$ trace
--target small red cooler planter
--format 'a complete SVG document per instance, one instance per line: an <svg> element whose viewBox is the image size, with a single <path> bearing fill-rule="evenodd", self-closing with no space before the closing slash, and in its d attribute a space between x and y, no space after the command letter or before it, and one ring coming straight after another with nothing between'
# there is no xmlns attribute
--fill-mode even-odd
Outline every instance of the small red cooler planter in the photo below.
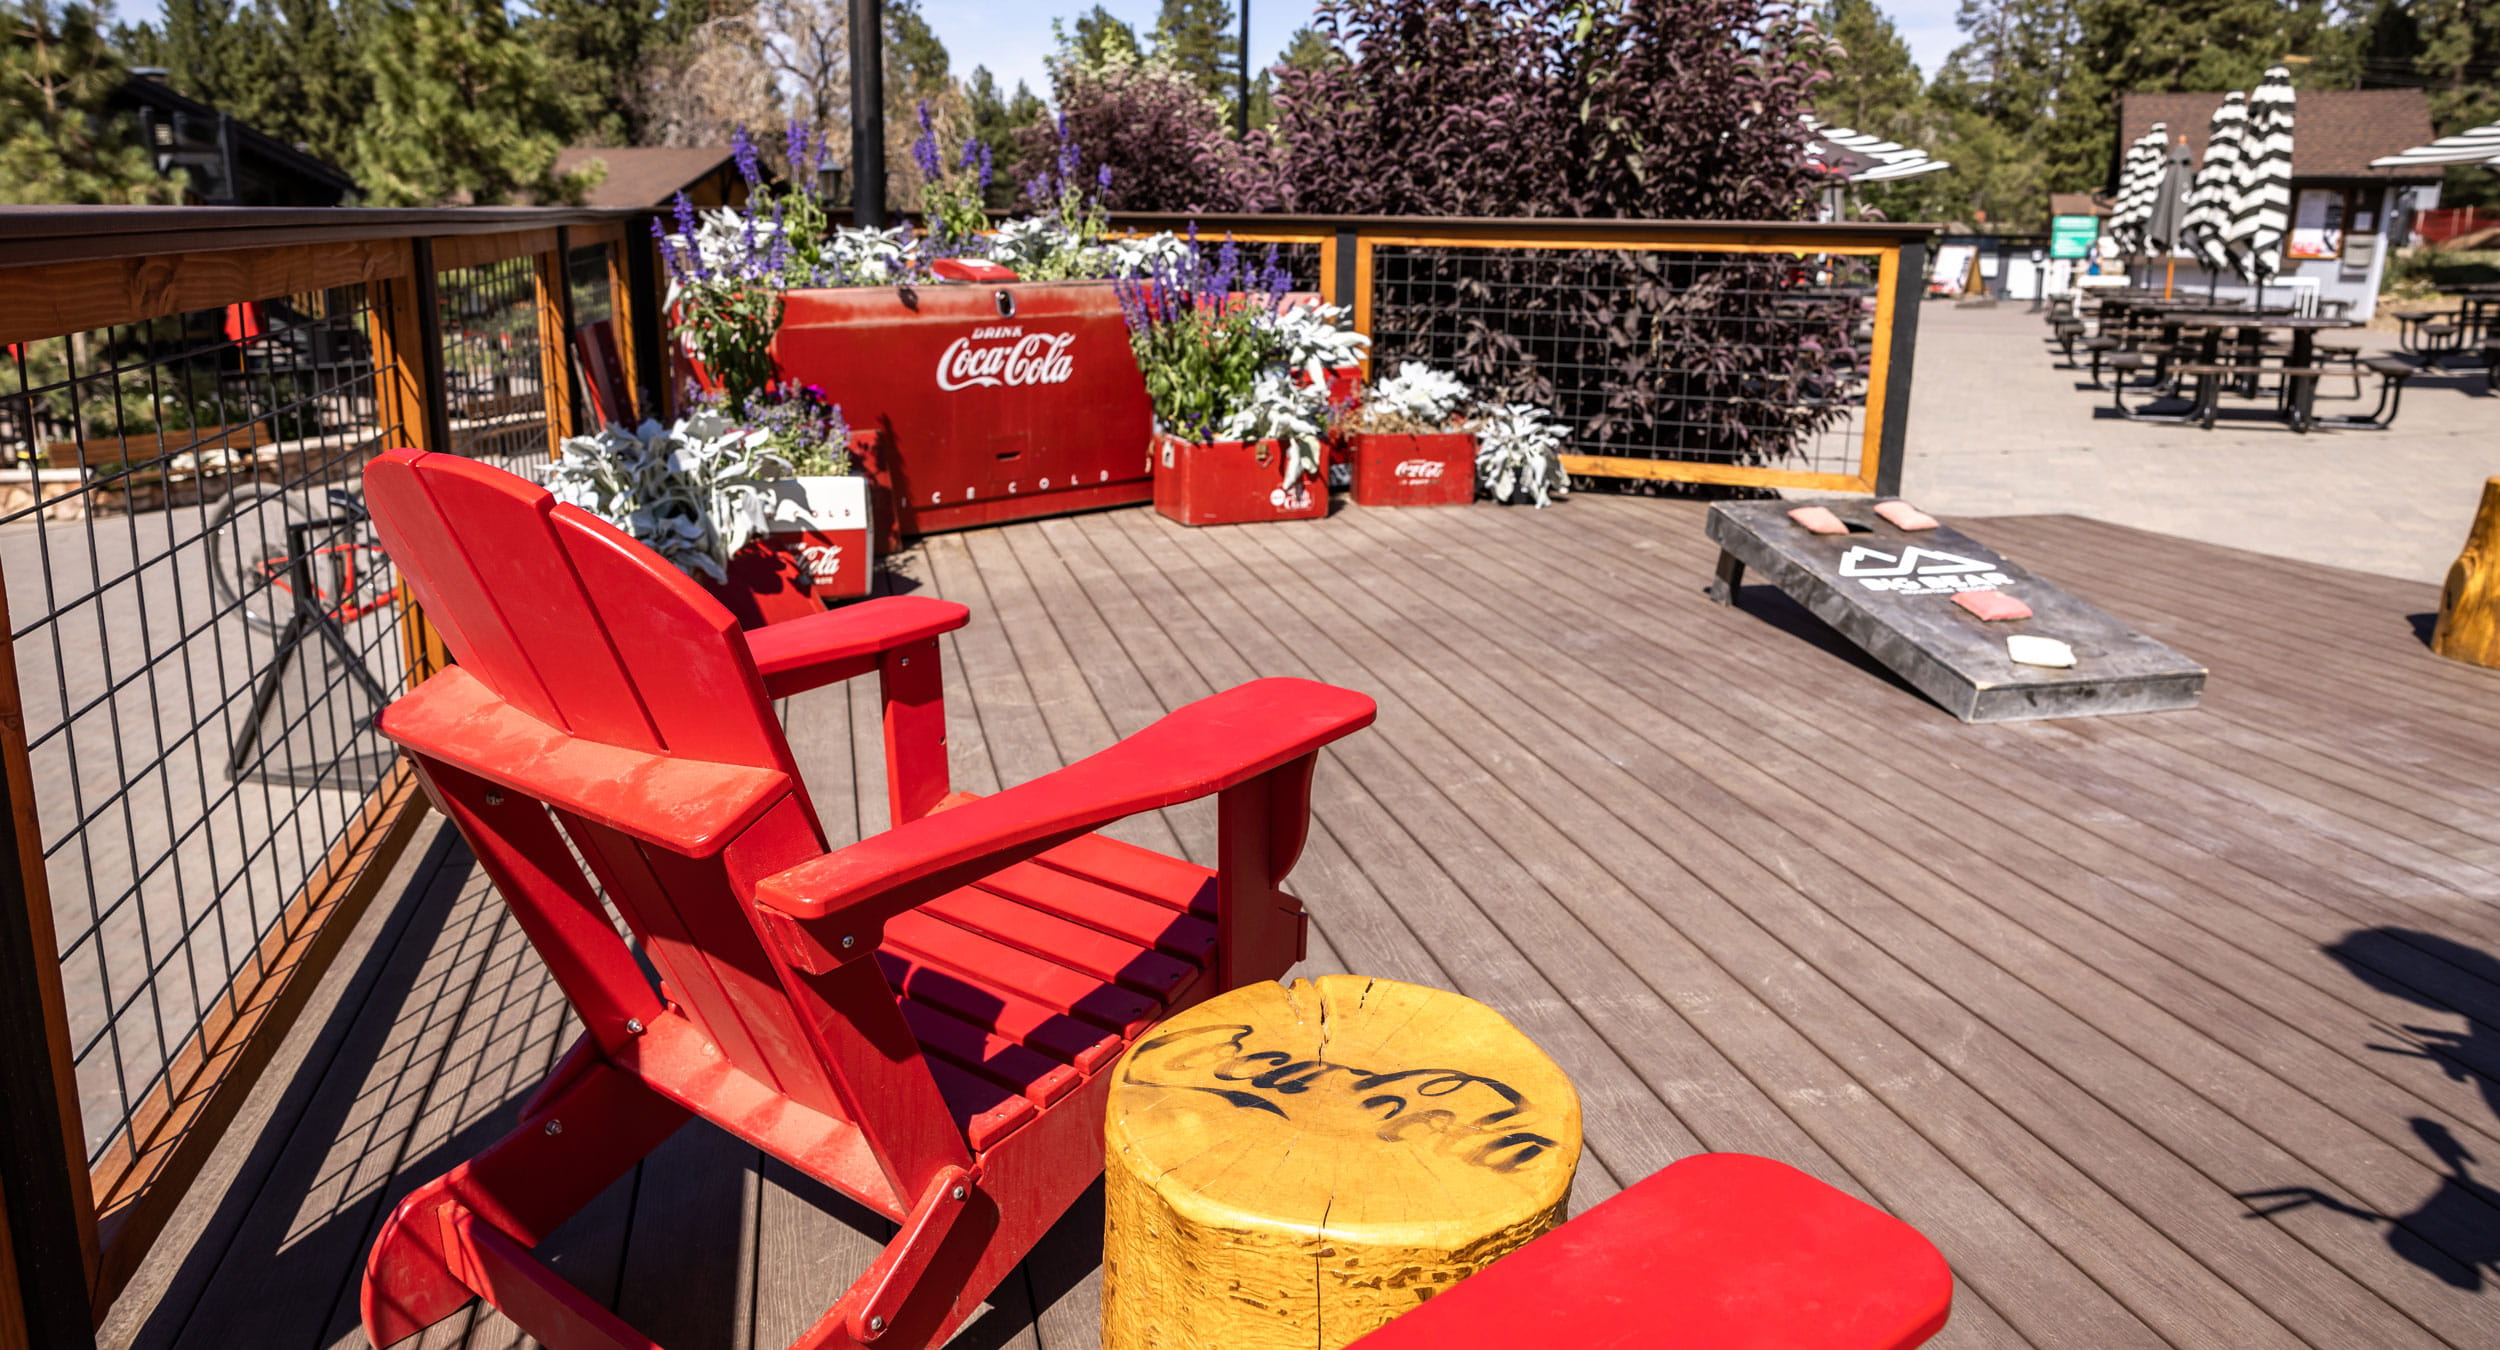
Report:
<svg viewBox="0 0 2500 1350"><path fill-rule="evenodd" d="M1362 506L1464 505L1475 500L1475 437L1465 433L1410 435L1358 433L1351 437L1354 465L1353 498Z"/></svg>
<svg viewBox="0 0 2500 1350"><path fill-rule="evenodd" d="M1318 468L1288 492L1283 485L1283 447L1275 441L1193 443L1159 434L1154 441L1153 503L1160 513L1185 525L1197 526L1325 517L1328 507L1326 484L1328 452L1323 442Z"/></svg>

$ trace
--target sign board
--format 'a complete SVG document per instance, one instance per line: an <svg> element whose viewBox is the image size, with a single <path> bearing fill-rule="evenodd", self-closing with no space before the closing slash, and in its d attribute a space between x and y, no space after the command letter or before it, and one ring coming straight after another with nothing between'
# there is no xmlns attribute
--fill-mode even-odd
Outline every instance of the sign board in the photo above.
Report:
<svg viewBox="0 0 2500 1350"><path fill-rule="evenodd" d="M1749 566L1915 688L1967 723L2194 708L2207 672L2193 661L2024 569L1951 527L1905 532L1873 513L1871 502L1824 502L1850 527L1846 535L1816 535L1788 518L1788 501L1720 502L1711 507L1706 531L1723 550L1711 595L1728 605ZM2004 639L2017 633L2054 638L2072 647L2077 664L2061 670L2012 662ZM1953 602L1956 593L1999 589L2025 602L2034 613L2027 619L1985 622Z"/></svg>
<svg viewBox="0 0 2500 1350"><path fill-rule="evenodd" d="M2077 260L2089 257L2099 233L2099 217L2087 214L2053 216L2050 245L2050 258L2065 260Z"/></svg>

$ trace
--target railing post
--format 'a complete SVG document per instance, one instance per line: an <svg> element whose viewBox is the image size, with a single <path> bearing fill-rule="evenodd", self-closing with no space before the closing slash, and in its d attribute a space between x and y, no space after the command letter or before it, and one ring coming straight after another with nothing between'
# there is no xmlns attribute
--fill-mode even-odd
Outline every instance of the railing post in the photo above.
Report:
<svg viewBox="0 0 2500 1350"><path fill-rule="evenodd" d="M1330 303L1351 310L1354 306L1355 287L1353 261L1356 248L1356 233L1353 229L1341 227L1334 231L1323 247L1322 270L1322 290L1330 296Z"/></svg>
<svg viewBox="0 0 2500 1350"><path fill-rule="evenodd" d="M666 421L673 410L674 391L669 388L671 367L662 341L661 293L655 244L645 232L629 228L619 246L625 255L630 298L629 317L631 322L629 366L636 380L633 397L642 417Z"/></svg>
<svg viewBox="0 0 2500 1350"><path fill-rule="evenodd" d="M574 325L570 280L570 229L560 226L555 229L555 248L535 259L535 313L540 343L542 403L548 431L550 460L560 457L562 442L575 434L572 344Z"/></svg>
<svg viewBox="0 0 2500 1350"><path fill-rule="evenodd" d="M443 351L439 292L432 239L420 237L412 240L411 297L413 312L409 317L413 330L417 391L422 401L426 449L448 451L455 449L450 426L450 411Z"/></svg>
<svg viewBox="0 0 2500 1350"><path fill-rule="evenodd" d="M0 1184L0 1231L10 1268L0 1272L0 1345L16 1321L30 1347L91 1347L95 1344L92 1293L97 1256L92 1196L45 869L12 649L0 649L0 827L8 848L0 860L0 1029ZM0 599L0 642L10 631L5 602Z"/></svg>
<svg viewBox="0 0 2500 1350"><path fill-rule="evenodd" d="M1884 350L1885 372L1884 404L1873 490L1879 496L1897 495L1901 488L1920 298L1924 291L1926 240L1923 236L1902 240L1898 247L1889 305L1891 324Z"/></svg>

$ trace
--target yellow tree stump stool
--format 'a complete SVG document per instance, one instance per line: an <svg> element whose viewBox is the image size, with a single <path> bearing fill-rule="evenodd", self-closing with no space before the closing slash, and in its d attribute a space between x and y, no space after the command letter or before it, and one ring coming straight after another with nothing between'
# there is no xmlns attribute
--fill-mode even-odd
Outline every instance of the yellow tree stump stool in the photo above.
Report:
<svg viewBox="0 0 2500 1350"><path fill-rule="evenodd" d="M2500 476L2487 481L2465 545L2448 574L2431 646L2439 655L2486 666L2500 666Z"/></svg>
<svg viewBox="0 0 2500 1350"><path fill-rule="evenodd" d="M1105 1350L1198 1347L1249 1350L1343 1346L1560 1223L1581 1148L1580 1103L1568 1079L1534 1044L1491 1009L1448 991L1352 976L1323 976L1315 982L1249 985L1182 1012L1141 1039L1117 1065L1108 1106L1103 1308Z"/></svg>

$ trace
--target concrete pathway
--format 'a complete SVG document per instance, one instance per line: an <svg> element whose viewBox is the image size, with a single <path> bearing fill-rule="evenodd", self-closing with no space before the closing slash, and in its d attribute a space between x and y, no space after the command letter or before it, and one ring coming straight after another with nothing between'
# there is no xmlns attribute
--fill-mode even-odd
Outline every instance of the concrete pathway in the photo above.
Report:
<svg viewBox="0 0 2500 1350"><path fill-rule="evenodd" d="M2085 372L2065 369L2040 316L2019 303L1978 310L1929 301L1921 311L1904 491L1923 508L1958 515L2071 513L2265 553L2415 580L2441 581L2464 538L2485 478L2500 473L2500 400L2485 392L2480 371L2414 379L2392 430L2295 433L2278 423L2224 422L2213 431L2129 422L2115 416L2107 391L2088 388ZM2390 335L2362 332L2334 340L2391 347ZM2351 388L2328 382L2327 395Z"/></svg>

